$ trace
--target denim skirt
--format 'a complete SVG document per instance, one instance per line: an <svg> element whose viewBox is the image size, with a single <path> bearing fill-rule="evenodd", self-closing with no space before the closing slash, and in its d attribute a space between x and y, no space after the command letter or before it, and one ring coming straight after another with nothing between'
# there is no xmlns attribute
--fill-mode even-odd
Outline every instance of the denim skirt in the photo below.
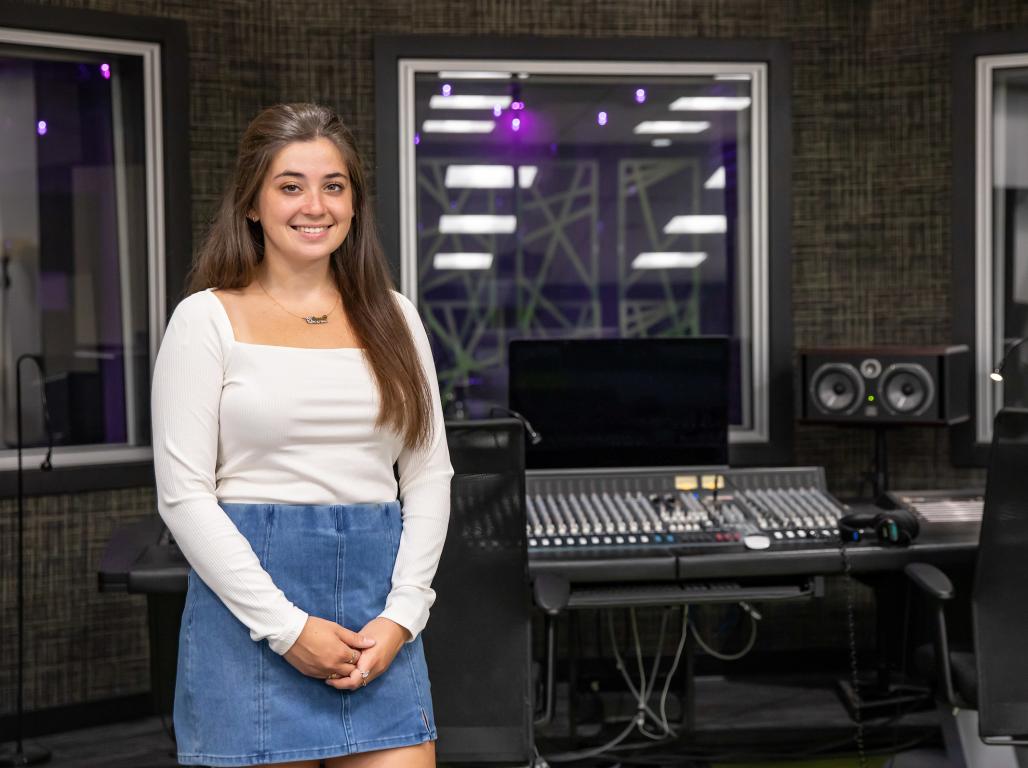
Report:
<svg viewBox="0 0 1028 768"><path fill-rule="evenodd" d="M181 626L174 708L174 721L180 765L245 766L316 759L417 744L436 738L429 682L421 637L405 644L385 673L355 691L339 691L321 680L304 676L263 642L253 642L248 631L191 569ZM289 599L306 612L357 632L385 608L402 527L399 501L384 503L330 506L222 503L222 508L249 542L264 568Z"/></svg>

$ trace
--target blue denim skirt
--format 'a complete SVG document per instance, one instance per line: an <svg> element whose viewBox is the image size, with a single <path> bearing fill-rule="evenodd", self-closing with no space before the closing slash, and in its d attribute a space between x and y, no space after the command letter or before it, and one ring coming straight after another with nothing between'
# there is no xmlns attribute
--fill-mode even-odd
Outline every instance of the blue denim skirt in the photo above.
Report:
<svg viewBox="0 0 1028 768"><path fill-rule="evenodd" d="M341 691L300 673L265 643L252 641L248 631L191 569L181 627L174 711L179 763L185 765L244 766L316 759L417 744L437 738L422 638L406 643L385 673L356 691ZM221 503L222 507L247 540L277 586L302 610L356 631L382 612L389 592L402 526L399 501L386 503L328 506Z"/></svg>

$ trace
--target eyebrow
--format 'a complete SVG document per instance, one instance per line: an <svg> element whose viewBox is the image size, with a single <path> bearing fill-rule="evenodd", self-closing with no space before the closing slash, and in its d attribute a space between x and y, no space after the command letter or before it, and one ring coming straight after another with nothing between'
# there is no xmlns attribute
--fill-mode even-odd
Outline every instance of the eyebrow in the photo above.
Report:
<svg viewBox="0 0 1028 768"><path fill-rule="evenodd" d="M273 178L277 179L283 177L293 177L306 180L306 176L299 172L287 170L278 174ZM340 172L334 172L325 175L323 179L343 178L348 180L347 174Z"/></svg>

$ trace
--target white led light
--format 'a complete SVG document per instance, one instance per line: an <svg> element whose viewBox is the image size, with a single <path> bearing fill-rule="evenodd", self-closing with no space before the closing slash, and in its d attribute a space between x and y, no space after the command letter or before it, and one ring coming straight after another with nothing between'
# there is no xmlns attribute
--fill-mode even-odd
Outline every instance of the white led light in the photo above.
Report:
<svg viewBox="0 0 1028 768"><path fill-rule="evenodd" d="M698 133L703 131L710 127L710 123L705 121L667 121L659 120L657 121L644 121L635 126L633 130L634 134L657 134L680 133Z"/></svg>
<svg viewBox="0 0 1028 768"><path fill-rule="evenodd" d="M665 226L663 230L664 234L702 234L723 233L727 232L727 221L725 215L679 215L672 218Z"/></svg>
<svg viewBox="0 0 1028 768"><path fill-rule="evenodd" d="M508 95L488 95L476 94L442 95L437 94L430 97L430 109L456 109L460 110L477 109L485 109L492 110L495 106L505 110L512 102L512 97Z"/></svg>
<svg viewBox="0 0 1028 768"><path fill-rule="evenodd" d="M439 232L445 234L491 234L496 233L507 234L515 232L518 220L512 215L441 215L439 221Z"/></svg>
<svg viewBox="0 0 1028 768"><path fill-rule="evenodd" d="M454 71L440 71L438 74L440 80L467 79L510 79L513 74L509 72L491 71L475 71L469 70L465 71L458 70Z"/></svg>
<svg viewBox="0 0 1028 768"><path fill-rule="evenodd" d="M671 139L667 138L656 138L651 141L651 146L660 148L667 147L671 145Z"/></svg>
<svg viewBox="0 0 1028 768"><path fill-rule="evenodd" d="M444 186L448 188L470 188L489 189L512 188L514 184L514 167L503 165L452 165L447 167L444 180ZM537 166L520 166L518 170L519 184L521 188L531 187L538 170Z"/></svg>
<svg viewBox="0 0 1028 768"><path fill-rule="evenodd" d="M704 184L705 189L725 189L725 171L724 166L720 167L708 178Z"/></svg>
<svg viewBox="0 0 1028 768"><path fill-rule="evenodd" d="M698 97L680 97L670 104L669 109L673 111L686 110L703 111L741 110L750 107L751 99L747 97L700 96Z"/></svg>
<svg viewBox="0 0 1028 768"><path fill-rule="evenodd" d="M727 81L748 81L751 79L751 75L743 73L737 73L735 74L720 74L714 76L714 80Z"/></svg>
<svg viewBox="0 0 1028 768"><path fill-rule="evenodd" d="M423 132L428 133L491 133L495 128L495 122L491 120L424 120L422 128Z"/></svg>
<svg viewBox="0 0 1028 768"><path fill-rule="evenodd" d="M702 252L644 252L637 255L633 260L631 265L632 269L661 269L694 268L705 261L708 253Z"/></svg>
<svg viewBox="0 0 1028 768"><path fill-rule="evenodd" d="M478 252L456 252L452 253L437 253L433 258L433 268L440 270L487 270L492 266L493 257L492 253Z"/></svg>

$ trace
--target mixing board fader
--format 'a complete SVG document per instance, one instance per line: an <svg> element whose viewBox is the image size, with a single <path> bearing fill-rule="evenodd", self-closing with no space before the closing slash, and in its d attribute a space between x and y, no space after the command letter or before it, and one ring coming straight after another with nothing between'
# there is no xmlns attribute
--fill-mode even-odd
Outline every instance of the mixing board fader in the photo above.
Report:
<svg viewBox="0 0 1028 768"><path fill-rule="evenodd" d="M702 470L594 472L529 472L526 481L529 548L537 551L584 548L649 548L655 545L701 551L748 547L827 546L838 540L838 520L845 512L843 506L826 492L823 469L814 467L798 468Z"/></svg>

